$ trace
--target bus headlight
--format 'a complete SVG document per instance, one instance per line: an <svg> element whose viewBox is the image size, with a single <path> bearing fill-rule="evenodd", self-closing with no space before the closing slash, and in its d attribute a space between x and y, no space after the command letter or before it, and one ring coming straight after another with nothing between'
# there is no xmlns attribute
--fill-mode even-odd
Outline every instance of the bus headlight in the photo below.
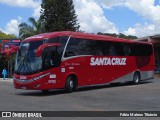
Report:
<svg viewBox="0 0 160 120"><path fill-rule="evenodd" d="M28 79L23 80L25 79L18 79L14 77L13 78L16 82L25 83L27 83L39 80L40 79L49 75L51 73L47 73L45 74L31 79L26 80Z"/></svg>

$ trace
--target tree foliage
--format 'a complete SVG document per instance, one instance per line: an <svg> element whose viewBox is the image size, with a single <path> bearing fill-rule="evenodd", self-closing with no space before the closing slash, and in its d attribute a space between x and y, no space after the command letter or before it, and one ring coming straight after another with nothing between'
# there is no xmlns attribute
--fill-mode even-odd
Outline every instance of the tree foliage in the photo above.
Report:
<svg viewBox="0 0 160 120"><path fill-rule="evenodd" d="M0 55L0 71L1 71L5 68L7 68L7 62L8 62L6 57L4 56L6 55ZM0 77L2 77L2 74L0 74Z"/></svg>
<svg viewBox="0 0 160 120"><path fill-rule="evenodd" d="M0 39L17 39L17 37L15 35L11 34L7 34L1 31L0 32Z"/></svg>
<svg viewBox="0 0 160 120"><path fill-rule="evenodd" d="M22 22L19 26L19 34L20 38L25 39L26 38L34 35L37 34L44 32L44 29L42 20L40 19L36 21L33 17L30 17L28 20L30 24L28 24L24 22Z"/></svg>
<svg viewBox="0 0 160 120"><path fill-rule="evenodd" d="M105 35L106 35L114 37L122 38L131 40L136 39L137 39L137 36L128 35L128 36L122 33L117 34L115 33L103 33L99 32L96 34Z"/></svg>
<svg viewBox="0 0 160 120"><path fill-rule="evenodd" d="M42 0L41 8L42 6L41 13L41 18L43 19L45 26L46 32L61 31L69 30L70 31L78 31L80 26L78 22L77 24L77 15L75 13L74 7L73 0Z"/></svg>

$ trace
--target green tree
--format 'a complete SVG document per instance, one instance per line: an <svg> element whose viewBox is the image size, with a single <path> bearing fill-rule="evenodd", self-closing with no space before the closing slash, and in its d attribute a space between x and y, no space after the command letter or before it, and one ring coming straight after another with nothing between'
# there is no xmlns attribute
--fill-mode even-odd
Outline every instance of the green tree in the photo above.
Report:
<svg viewBox="0 0 160 120"><path fill-rule="evenodd" d="M15 35L11 34L7 34L1 31L0 32L0 39L17 39L17 37Z"/></svg>
<svg viewBox="0 0 160 120"><path fill-rule="evenodd" d="M22 22L19 26L19 34L20 38L25 39L26 38L34 35L37 34L44 32L44 29L42 20L40 19L37 21L32 17L31 16L28 20L30 24L28 24L24 22Z"/></svg>
<svg viewBox="0 0 160 120"><path fill-rule="evenodd" d="M98 32L97 34L101 35L105 35L114 37L127 39L132 40L133 39L137 39L138 37L130 35L128 35L128 36L122 33L117 34L115 33L104 33Z"/></svg>
<svg viewBox="0 0 160 120"><path fill-rule="evenodd" d="M41 18L43 19L45 26L45 28L47 32L62 31L68 30L73 31L78 31L80 26L77 22L78 21L77 16L75 13L74 7L73 0L42 0L41 8L42 6L41 13Z"/></svg>

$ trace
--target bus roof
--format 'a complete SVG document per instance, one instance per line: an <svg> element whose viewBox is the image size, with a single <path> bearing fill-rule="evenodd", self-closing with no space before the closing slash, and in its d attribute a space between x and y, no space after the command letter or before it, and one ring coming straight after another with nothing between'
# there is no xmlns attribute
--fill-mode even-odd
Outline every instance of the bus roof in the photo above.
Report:
<svg viewBox="0 0 160 120"><path fill-rule="evenodd" d="M124 39L115 37L113 37L105 35L99 35L86 33L80 32L65 31L62 31L58 32L54 32L46 33L35 35L25 39L24 41L27 42L35 41L45 39L56 37L61 36L72 36L74 38L81 38L97 40L112 41L119 42L134 43L150 43L148 42L144 42L133 40Z"/></svg>

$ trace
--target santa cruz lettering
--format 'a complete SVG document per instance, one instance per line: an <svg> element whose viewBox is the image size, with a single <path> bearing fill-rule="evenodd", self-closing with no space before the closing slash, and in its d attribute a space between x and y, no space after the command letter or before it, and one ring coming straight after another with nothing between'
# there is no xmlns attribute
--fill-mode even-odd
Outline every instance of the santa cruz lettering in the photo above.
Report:
<svg viewBox="0 0 160 120"><path fill-rule="evenodd" d="M90 64L91 66L95 66L98 65L96 66L105 65L122 65L120 66L125 65L126 65L126 60L128 59L124 58L106 58L108 57L104 58L96 58L92 57L90 60Z"/></svg>

